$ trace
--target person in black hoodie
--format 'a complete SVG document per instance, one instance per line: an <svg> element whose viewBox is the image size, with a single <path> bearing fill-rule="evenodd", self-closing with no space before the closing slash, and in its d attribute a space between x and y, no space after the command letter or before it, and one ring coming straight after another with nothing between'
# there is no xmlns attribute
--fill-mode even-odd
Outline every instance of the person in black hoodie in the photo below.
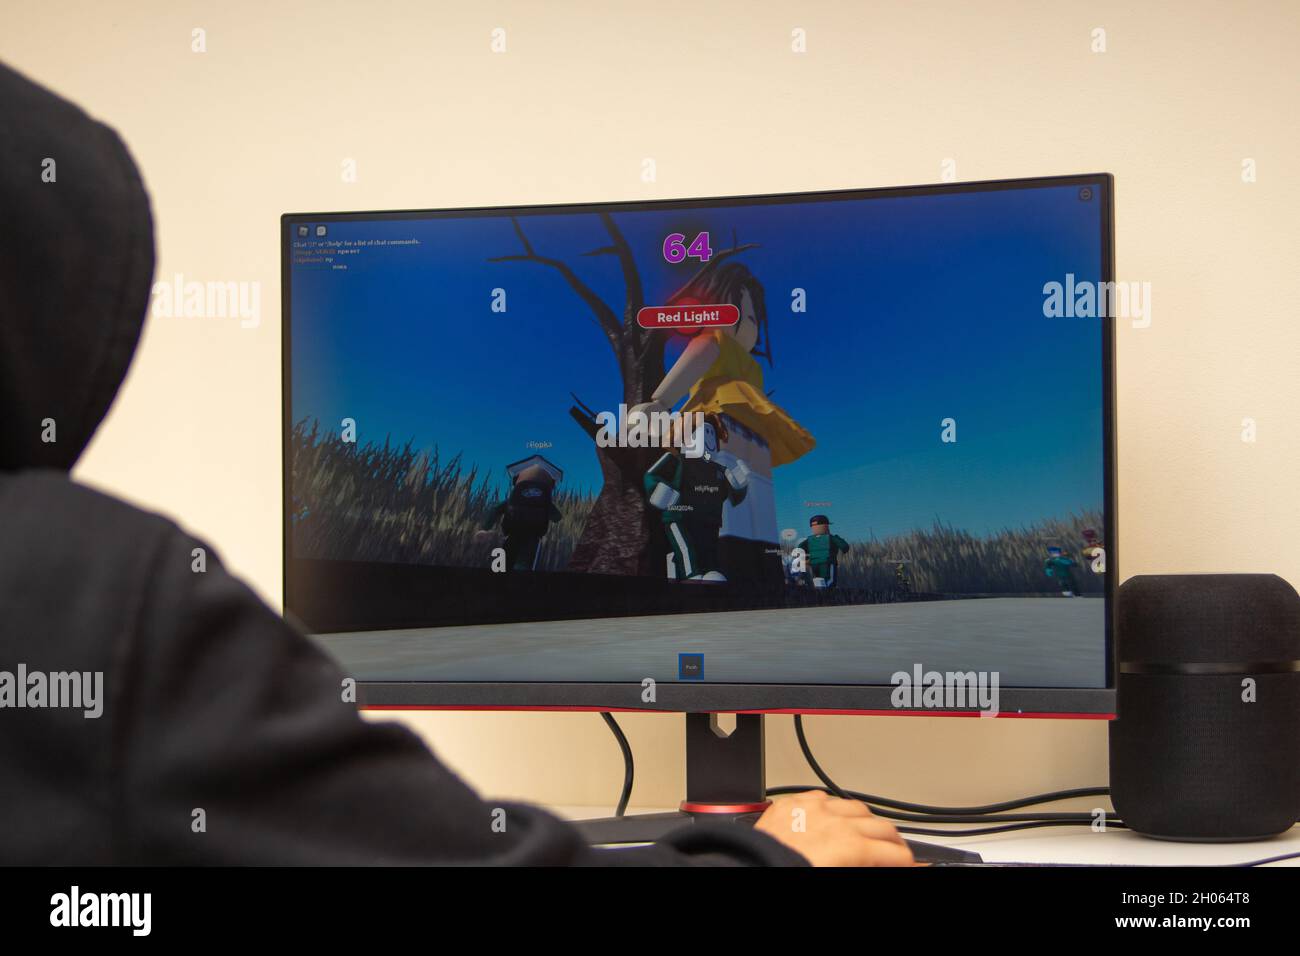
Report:
<svg viewBox="0 0 1300 956"><path fill-rule="evenodd" d="M68 474L111 404L133 355L147 308L154 257L150 204L136 168L118 135L69 103L0 64L0 417L0 831L0 864L495 864L499 865L909 863L911 856L892 825L857 804L816 793L778 802L755 827L689 826L658 844L631 850L591 850L571 826L533 806L485 802L434 758L414 734L398 725L366 722L340 692L343 675L330 659L223 569L211 550L166 520L79 485ZM79 707L38 706L76 697ZM803 809L803 829L790 826L797 809ZM206 548L206 569L195 563L198 548Z"/></svg>

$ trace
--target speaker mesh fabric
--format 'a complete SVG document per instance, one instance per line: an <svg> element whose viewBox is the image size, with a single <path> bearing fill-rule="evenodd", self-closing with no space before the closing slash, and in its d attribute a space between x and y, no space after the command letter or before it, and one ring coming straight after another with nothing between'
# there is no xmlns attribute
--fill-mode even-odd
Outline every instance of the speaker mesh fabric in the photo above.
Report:
<svg viewBox="0 0 1300 956"><path fill-rule="evenodd" d="M1300 659L1300 598L1289 584L1274 575L1164 575L1132 578L1118 590L1116 643L1117 661L1117 718L1110 726L1111 797L1118 815L1134 830L1151 836L1191 840L1245 840L1271 836L1290 828L1300 813L1300 674L1287 667ZM1229 665L1219 674L1165 672L1187 664ZM1160 665L1152 672L1124 673L1125 665ZM1246 680L1253 681L1254 702L1243 700Z"/></svg>

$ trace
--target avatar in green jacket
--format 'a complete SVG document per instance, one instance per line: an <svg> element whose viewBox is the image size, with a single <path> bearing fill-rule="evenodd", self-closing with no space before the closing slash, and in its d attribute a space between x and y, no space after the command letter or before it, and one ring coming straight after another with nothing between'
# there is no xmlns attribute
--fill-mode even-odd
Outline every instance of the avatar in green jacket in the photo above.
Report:
<svg viewBox="0 0 1300 956"><path fill-rule="evenodd" d="M807 575L812 586L816 588L832 588L836 586L838 557L850 551L850 545L843 538L830 533L830 522L827 516L818 514L810 519L811 534L797 543L796 547L804 551L807 562Z"/></svg>

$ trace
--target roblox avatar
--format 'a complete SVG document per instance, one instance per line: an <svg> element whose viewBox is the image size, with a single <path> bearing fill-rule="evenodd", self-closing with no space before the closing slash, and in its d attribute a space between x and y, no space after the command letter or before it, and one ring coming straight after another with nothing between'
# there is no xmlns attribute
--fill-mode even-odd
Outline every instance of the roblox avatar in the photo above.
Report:
<svg viewBox="0 0 1300 956"><path fill-rule="evenodd" d="M703 416L703 423L683 442L680 418L675 433L680 451L667 451L644 474L644 486L650 505L661 512L665 531L673 556L672 576L677 580L696 582L726 582L726 578L720 569L718 541L723 522L724 506L729 503L734 507L744 500L748 491L750 471L745 462L719 449L726 438L726 430L719 417L711 414Z"/></svg>
<svg viewBox="0 0 1300 956"><path fill-rule="evenodd" d="M1063 549L1057 546L1051 546L1047 548L1048 555L1044 564L1045 574L1055 580L1059 586L1063 596L1073 597L1078 591L1073 569L1077 565L1074 560L1064 553Z"/></svg>
<svg viewBox="0 0 1300 956"><path fill-rule="evenodd" d="M765 382L762 364L773 367L772 348L763 286L745 265L727 258L749 248L740 246L716 253L691 280L669 298L669 304L723 304L736 306L740 320L732 327L699 329L655 387L650 401L634 409L652 414L680 407L682 412L717 416L721 423L721 450L747 463L750 479L744 503L725 508L718 545L721 567L729 576L781 588L783 577L777 528L774 470L801 458L815 447L815 438L772 398L772 390Z"/></svg>
<svg viewBox="0 0 1300 956"><path fill-rule="evenodd" d="M895 581L894 588L896 594L902 596L906 596L911 594L912 587L910 575L907 566L910 560L906 559L899 559L895 561L894 576Z"/></svg>
<svg viewBox="0 0 1300 956"><path fill-rule="evenodd" d="M1088 567L1092 573L1104 573L1105 568L1104 553L1104 545L1095 529L1089 528L1081 530L1085 542L1080 554L1088 560Z"/></svg>
<svg viewBox="0 0 1300 956"><path fill-rule="evenodd" d="M842 538L830 533L830 521L827 516L819 514L810 519L811 534L797 543L796 547L804 552L807 562L807 574L814 588L835 588L837 580L837 568L839 556L850 551L850 545Z"/></svg>
<svg viewBox="0 0 1300 956"><path fill-rule="evenodd" d="M531 571L536 569L541 543L552 522L561 520L562 516L553 501L554 488L563 478L563 471L540 455L536 455L506 466L512 485L508 496L491 510L478 537L488 537L499 521L503 535L507 569L511 571Z"/></svg>

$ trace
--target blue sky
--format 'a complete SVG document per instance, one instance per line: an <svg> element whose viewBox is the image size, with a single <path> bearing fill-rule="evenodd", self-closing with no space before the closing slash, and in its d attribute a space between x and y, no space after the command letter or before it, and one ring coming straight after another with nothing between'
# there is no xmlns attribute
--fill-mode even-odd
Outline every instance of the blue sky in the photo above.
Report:
<svg viewBox="0 0 1300 956"><path fill-rule="evenodd" d="M697 261L669 265L660 252L666 234L709 231L715 251L732 245L731 237L760 246L739 257L765 286L775 365L763 364L766 390L818 440L812 453L775 471L779 526L806 529L809 515L824 510L846 538L881 537L942 521L980 535L1102 505L1102 332L1097 320L1042 316L1044 282L1101 278L1100 199L1081 201L1076 185L1026 189L813 203L620 212L614 216L634 250L649 305L661 302L700 267ZM616 408L622 392L613 354L587 309L555 270L531 263L488 263L487 258L522 252L508 217L329 222L331 240L419 239L419 246L372 247L345 257L347 270L295 266L292 275L292 397L294 418L314 417L335 430L343 417L357 419L359 441L392 439L455 454L504 480L504 465L530 454L527 442L552 442L546 455L565 469L568 487L598 489L600 478L591 442L568 416L572 391L596 410ZM521 219L537 253L564 260L621 315L623 282L613 257L580 257L608 240L596 215L546 214ZM957 420L957 443L940 442L941 419ZM791 312L791 289L806 289L807 312ZM491 311L493 288L506 289L507 312Z"/></svg>

